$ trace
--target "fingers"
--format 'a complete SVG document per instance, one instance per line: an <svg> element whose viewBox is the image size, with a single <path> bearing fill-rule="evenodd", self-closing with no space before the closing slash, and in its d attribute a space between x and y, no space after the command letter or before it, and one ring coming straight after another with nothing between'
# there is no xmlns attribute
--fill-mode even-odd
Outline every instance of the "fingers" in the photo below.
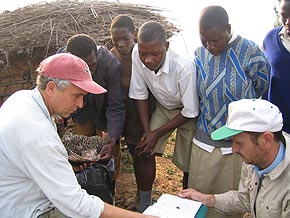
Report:
<svg viewBox="0 0 290 218"><path fill-rule="evenodd" d="M136 155L139 156L145 154L146 154L146 152L143 147L139 148L136 147L136 151L135 149L136 153Z"/></svg>
<svg viewBox="0 0 290 218"><path fill-rule="evenodd" d="M97 161L88 161L90 162L86 162L79 164L73 164L72 167L74 172L79 172L88 168L89 167L93 166L96 162Z"/></svg>
<svg viewBox="0 0 290 218"><path fill-rule="evenodd" d="M110 152L105 152L101 154L100 155L100 160L99 161L104 164L107 164L113 156Z"/></svg>
<svg viewBox="0 0 290 218"><path fill-rule="evenodd" d="M75 172L79 172L80 171L79 166L72 165L73 171Z"/></svg>
<svg viewBox="0 0 290 218"><path fill-rule="evenodd" d="M113 157L113 150L112 149L108 149L104 148L106 149L102 149L99 154L102 160L104 157L109 157L109 158Z"/></svg>
<svg viewBox="0 0 290 218"><path fill-rule="evenodd" d="M106 153L105 154L104 153L102 157L101 155L101 160L109 160L114 156L110 155L112 154Z"/></svg>
<svg viewBox="0 0 290 218"><path fill-rule="evenodd" d="M185 190L181 190L178 194L178 196L183 198L187 198L191 196L193 192L193 189L183 189Z"/></svg>
<svg viewBox="0 0 290 218"><path fill-rule="evenodd" d="M153 148L150 144L146 144L144 143L142 144L138 144L140 145L136 146L135 151L137 156L144 155L152 155L154 154L153 150L154 152L154 146Z"/></svg>
<svg viewBox="0 0 290 218"><path fill-rule="evenodd" d="M145 140L146 136L144 135L143 135L140 140L140 143L138 144L142 144Z"/></svg>
<svg viewBox="0 0 290 218"><path fill-rule="evenodd" d="M83 170L85 168L81 165L72 165L73 171L75 172L79 172Z"/></svg>

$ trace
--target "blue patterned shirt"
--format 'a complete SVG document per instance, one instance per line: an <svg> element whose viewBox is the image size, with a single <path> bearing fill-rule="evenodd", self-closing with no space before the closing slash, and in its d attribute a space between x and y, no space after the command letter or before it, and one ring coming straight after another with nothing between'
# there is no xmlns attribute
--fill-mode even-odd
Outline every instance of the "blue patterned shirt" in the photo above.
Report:
<svg viewBox="0 0 290 218"><path fill-rule="evenodd" d="M210 136L211 132L220 127L225 125L226 121L228 104L233 101L245 98L259 98L268 89L269 80L270 66L262 51L259 46L252 42L239 36L237 36L220 55L214 56L204 47L199 47L195 52L195 60L197 68L197 87L200 100L200 116L198 122L198 129L196 135L196 139L207 144L218 147L231 147L231 142L227 140L221 141L211 141Z"/></svg>

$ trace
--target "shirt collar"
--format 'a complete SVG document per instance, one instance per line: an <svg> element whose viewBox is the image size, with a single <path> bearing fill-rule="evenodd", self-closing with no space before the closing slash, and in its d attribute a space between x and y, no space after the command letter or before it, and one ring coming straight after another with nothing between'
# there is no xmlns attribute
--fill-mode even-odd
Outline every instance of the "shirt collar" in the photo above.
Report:
<svg viewBox="0 0 290 218"><path fill-rule="evenodd" d="M233 33L231 38L229 42L228 43L228 44L231 43L238 37L237 34L235 34Z"/></svg>
<svg viewBox="0 0 290 218"><path fill-rule="evenodd" d="M41 109L47 118L51 123L54 127L56 130L57 128L57 127L55 123L53 118L51 117L47 108L45 104L41 94L39 90L38 91L38 87L35 87L33 90L33 98L38 105Z"/></svg>
<svg viewBox="0 0 290 218"><path fill-rule="evenodd" d="M281 38L289 42L290 42L290 37L287 33L285 27L281 28L281 29L279 33L280 38Z"/></svg>
<svg viewBox="0 0 290 218"><path fill-rule="evenodd" d="M169 48L168 51L166 53L165 59L161 67L158 72L158 73L161 72L168 74L169 72L169 64L170 66L169 61L170 61L169 58L170 60L169 55Z"/></svg>

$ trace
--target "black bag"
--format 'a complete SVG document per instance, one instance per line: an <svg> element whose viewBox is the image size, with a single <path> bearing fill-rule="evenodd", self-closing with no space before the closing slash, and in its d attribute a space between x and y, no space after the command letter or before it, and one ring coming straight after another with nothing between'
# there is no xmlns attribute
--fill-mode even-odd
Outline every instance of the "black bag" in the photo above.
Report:
<svg viewBox="0 0 290 218"><path fill-rule="evenodd" d="M75 173L79 184L80 184L82 188L86 190L88 194L93 195L100 197L103 201L109 203L109 204L113 204L113 197L110 189L111 181L108 170L107 170L106 166L103 165L97 162L94 165L80 172Z"/></svg>

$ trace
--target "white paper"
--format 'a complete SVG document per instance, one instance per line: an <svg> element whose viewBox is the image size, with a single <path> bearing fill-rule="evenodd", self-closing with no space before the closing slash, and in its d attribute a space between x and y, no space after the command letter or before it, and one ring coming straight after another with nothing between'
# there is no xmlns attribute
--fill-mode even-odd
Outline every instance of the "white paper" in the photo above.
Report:
<svg viewBox="0 0 290 218"><path fill-rule="evenodd" d="M152 204L154 205L148 207L143 213L149 215L153 215L157 216L161 218L174 218L178 217L183 218L194 218L200 207L202 203L200 202L195 201L187 199L181 198L177 196L169 194L162 194L155 204Z"/></svg>

